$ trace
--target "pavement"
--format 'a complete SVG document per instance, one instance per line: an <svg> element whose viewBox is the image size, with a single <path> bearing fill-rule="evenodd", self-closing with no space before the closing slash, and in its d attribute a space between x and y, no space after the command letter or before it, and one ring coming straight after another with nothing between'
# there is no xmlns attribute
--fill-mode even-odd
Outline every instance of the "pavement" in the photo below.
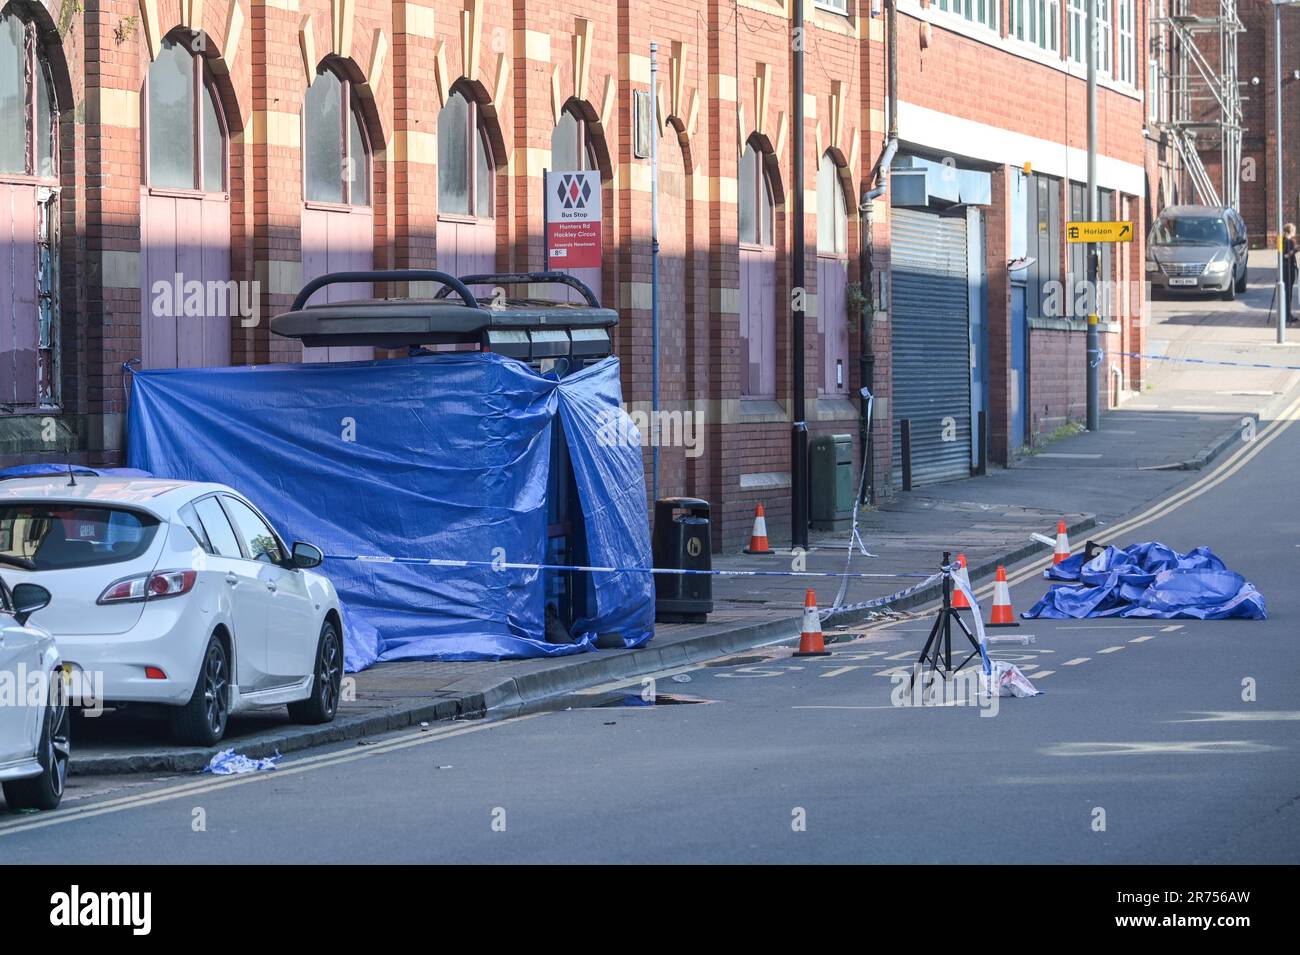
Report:
<svg viewBox="0 0 1300 955"><path fill-rule="evenodd" d="M1152 362L1148 389L1103 416L1101 430L1062 438L1036 450L1009 469L995 469L985 476L901 493L862 513L861 533L874 558L854 557L850 570L881 575L931 573L945 550L965 554L977 585L1001 564L1009 566L1047 548L1030 540L1030 532L1053 535L1058 520L1065 520L1076 546L1089 536L1105 538L1106 526L1193 481L1201 469L1252 439L1262 423L1273 419L1300 382L1300 373ZM584 688L710 660L726 654L797 638L804 591L811 581L801 578L714 578L715 611L704 624L660 624L650 645L633 650L606 650L548 660L388 663L349 676L338 718L326 727L292 725L282 707L233 719L223 744L209 749L171 745L162 720L125 712L77 722L72 769L74 776L191 772L201 769L217 750L232 747L248 756L283 754L416 726L543 707ZM1266 312L1272 279L1260 252L1249 292L1235 304L1210 301L1155 303L1148 338L1152 354L1300 365L1287 346L1275 346ZM848 539L844 533L816 535L804 560L807 571L843 571ZM714 555L718 569L794 569L794 560L781 545L780 528L772 528L776 556ZM883 577L850 582L844 603L862 602L899 591L915 579ZM862 613L836 616L827 625L847 630L887 615ZM891 605L894 611L908 611L935 599L936 586ZM835 581L813 579L823 609L833 603Z"/></svg>

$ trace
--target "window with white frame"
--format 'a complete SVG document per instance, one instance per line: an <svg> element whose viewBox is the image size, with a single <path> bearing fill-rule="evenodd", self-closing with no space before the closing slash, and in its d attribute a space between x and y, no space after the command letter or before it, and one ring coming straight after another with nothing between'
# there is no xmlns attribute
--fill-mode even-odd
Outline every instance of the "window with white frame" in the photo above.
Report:
<svg viewBox="0 0 1300 955"><path fill-rule="evenodd" d="M1000 25L1000 0L936 0L936 4L939 10L951 13L972 22L981 24L996 31Z"/></svg>
<svg viewBox="0 0 1300 955"><path fill-rule="evenodd" d="M1068 32L1068 56L1071 61L1082 64L1084 60L1083 52L1085 40L1086 26L1085 0L1068 0L1067 12Z"/></svg>
<svg viewBox="0 0 1300 955"><path fill-rule="evenodd" d="M815 0L815 6L822 9L835 13L846 16L848 15L848 0Z"/></svg>
<svg viewBox="0 0 1300 955"><path fill-rule="evenodd" d="M1053 52L1059 52L1060 22L1060 0L1010 0L1009 9L1009 30L1014 37Z"/></svg>
<svg viewBox="0 0 1300 955"><path fill-rule="evenodd" d="M1123 83L1134 84L1136 79L1135 9L1134 0L1116 0L1117 59L1115 74L1116 79Z"/></svg>
<svg viewBox="0 0 1300 955"><path fill-rule="evenodd" d="M1112 73L1112 27L1111 0L1096 0L1096 42L1098 51L1096 59L1097 68L1100 73ZM1084 50L1086 46L1087 15L1086 0L1068 0L1067 12L1069 33L1068 52L1070 60L1076 63L1085 64Z"/></svg>

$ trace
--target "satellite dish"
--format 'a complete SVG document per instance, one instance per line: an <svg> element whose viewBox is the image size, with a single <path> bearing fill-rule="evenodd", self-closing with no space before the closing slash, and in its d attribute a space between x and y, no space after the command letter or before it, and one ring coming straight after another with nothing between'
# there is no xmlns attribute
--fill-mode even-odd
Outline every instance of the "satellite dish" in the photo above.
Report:
<svg viewBox="0 0 1300 955"><path fill-rule="evenodd" d="M1036 262L1036 258L1029 256L1022 256L1009 261L1007 265L1008 271L1019 271L1028 268Z"/></svg>

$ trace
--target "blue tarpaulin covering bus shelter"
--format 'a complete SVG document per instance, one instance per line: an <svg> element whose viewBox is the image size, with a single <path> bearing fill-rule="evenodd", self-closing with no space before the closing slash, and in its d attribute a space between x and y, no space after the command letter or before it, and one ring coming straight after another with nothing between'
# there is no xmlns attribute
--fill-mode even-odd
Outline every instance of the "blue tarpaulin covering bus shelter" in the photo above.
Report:
<svg viewBox="0 0 1300 955"><path fill-rule="evenodd" d="M135 374L129 418L128 464L159 476L226 483L250 497L286 538L315 542L327 555L323 570L334 582L345 605L348 669L355 671L383 659L466 660L555 655L590 650L597 641L635 647L653 635L654 593L650 574L629 572L588 574L584 614L570 629L574 644L548 643L544 638L545 591L542 571L432 566L349 559L357 556L546 563L548 480L553 428L563 427L581 511L578 548L587 563L623 567L652 566L640 437L622 412L618 360L610 357L559 380L497 354L461 352L384 361L145 371Z"/></svg>

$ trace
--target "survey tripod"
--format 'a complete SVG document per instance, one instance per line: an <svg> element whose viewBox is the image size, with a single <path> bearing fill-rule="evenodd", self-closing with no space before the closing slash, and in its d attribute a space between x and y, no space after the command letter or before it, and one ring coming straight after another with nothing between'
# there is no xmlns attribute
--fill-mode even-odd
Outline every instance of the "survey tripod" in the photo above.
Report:
<svg viewBox="0 0 1300 955"><path fill-rule="evenodd" d="M912 670L912 683L914 687L917 676L925 670L927 662L931 674L942 671L946 680L948 676L962 669L973 659L982 655L980 645L952 603L955 568L951 562L950 552L944 552L941 566L942 578L942 603L925 645ZM961 663L954 667L952 663L952 631L954 622L974 648Z"/></svg>

